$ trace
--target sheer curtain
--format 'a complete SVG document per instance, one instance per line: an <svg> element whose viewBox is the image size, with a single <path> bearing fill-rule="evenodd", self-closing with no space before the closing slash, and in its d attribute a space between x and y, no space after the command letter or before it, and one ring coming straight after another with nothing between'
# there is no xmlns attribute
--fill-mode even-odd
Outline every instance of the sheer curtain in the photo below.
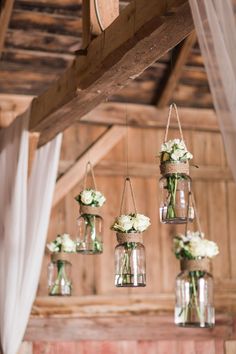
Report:
<svg viewBox="0 0 236 354"><path fill-rule="evenodd" d="M236 165L235 161L236 151L236 28L234 16L233 5L231 0L189 0L201 50L204 60L214 104L220 127L223 136L228 162L232 171L235 181L236 179Z"/></svg>
<svg viewBox="0 0 236 354"><path fill-rule="evenodd" d="M1 349L4 354L16 354L18 350L26 328L32 305L36 294L45 244L58 165L61 141L61 136L56 137L53 141L37 150L30 178L27 177L28 163L28 142L29 138L28 127L28 120L30 109L20 117L8 128L0 132L0 206L0 329Z"/></svg>

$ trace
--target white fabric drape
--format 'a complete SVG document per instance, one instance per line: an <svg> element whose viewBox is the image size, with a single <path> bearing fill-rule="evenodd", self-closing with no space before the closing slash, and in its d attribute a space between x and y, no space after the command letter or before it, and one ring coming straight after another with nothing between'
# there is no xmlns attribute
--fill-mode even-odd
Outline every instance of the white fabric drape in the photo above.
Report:
<svg viewBox="0 0 236 354"><path fill-rule="evenodd" d="M223 136L228 162L232 171L235 181L236 179L236 89L236 28L233 9L233 5L231 0L189 0L198 37L199 43L204 60L214 104L220 127Z"/></svg>
<svg viewBox="0 0 236 354"><path fill-rule="evenodd" d="M16 354L18 350L26 328L32 305L36 294L45 244L58 165L61 141L61 135L57 137L51 142L37 150L33 164L30 178L27 177L28 165L28 146L29 134L27 130L29 110L17 120L8 128L0 131L0 251L0 335L2 351L5 354Z"/></svg>

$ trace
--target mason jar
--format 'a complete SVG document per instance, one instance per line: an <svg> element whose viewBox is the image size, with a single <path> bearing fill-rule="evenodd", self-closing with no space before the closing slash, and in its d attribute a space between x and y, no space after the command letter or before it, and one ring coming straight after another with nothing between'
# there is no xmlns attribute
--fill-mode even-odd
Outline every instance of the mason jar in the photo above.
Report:
<svg viewBox="0 0 236 354"><path fill-rule="evenodd" d="M101 254L103 251L103 219L100 215L96 214L96 209L93 214L82 213L77 220L78 230L76 244L76 250L78 253L89 254ZM97 208L92 208L95 209Z"/></svg>
<svg viewBox="0 0 236 354"><path fill-rule="evenodd" d="M115 249L115 287L142 287L146 286L146 281L145 248L143 244L138 242L124 242L124 243L117 245Z"/></svg>
<svg viewBox="0 0 236 354"><path fill-rule="evenodd" d="M181 173L170 173L160 178L160 222L167 224L182 224L188 222L186 221L192 222L194 218L194 210L191 197L190 199L191 185L191 178L187 174Z"/></svg>
<svg viewBox="0 0 236 354"><path fill-rule="evenodd" d="M187 267L180 267L183 269L176 279L176 293L175 316L175 324L181 327L195 327L206 328L213 327L215 323L215 314L213 300L213 278L209 271L208 266L201 266L201 262L192 260L194 261L187 261L188 265ZM203 263L210 261L205 259L204 259Z"/></svg>
<svg viewBox="0 0 236 354"><path fill-rule="evenodd" d="M68 259L67 260L67 255L62 253L56 253L51 256L51 261L48 266L48 294L51 296L71 296L72 291L71 270L72 265Z"/></svg>

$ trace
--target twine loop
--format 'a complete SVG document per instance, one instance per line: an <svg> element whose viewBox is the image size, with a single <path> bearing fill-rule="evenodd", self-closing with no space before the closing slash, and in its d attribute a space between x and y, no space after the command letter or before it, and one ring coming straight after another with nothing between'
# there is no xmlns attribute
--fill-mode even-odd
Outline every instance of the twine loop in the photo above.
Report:
<svg viewBox="0 0 236 354"><path fill-rule="evenodd" d="M129 184L131 195L133 206L135 214L137 214L137 210L136 206L134 193L132 183L130 177L126 177L124 183L124 185L123 189L121 202L120 209L120 214L121 216L123 212L124 200L126 191L127 183Z"/></svg>
<svg viewBox="0 0 236 354"><path fill-rule="evenodd" d="M84 191L87 187L87 179L89 172L91 173L94 189L97 190L96 179L95 181L95 176L92 163L89 160L86 165L85 176L84 175L83 185L83 189Z"/></svg>
<svg viewBox="0 0 236 354"><path fill-rule="evenodd" d="M122 244L132 242L139 243L143 243L143 240L142 233L134 233L136 232L127 233L117 232L116 234L117 238L117 242L120 244Z"/></svg>
<svg viewBox="0 0 236 354"><path fill-rule="evenodd" d="M169 129L170 124L170 120L172 115L173 107L174 109L176 114L176 118L178 123L178 126L180 134L181 140L184 141L183 134L182 130L179 116L177 106L175 103L172 103L169 108L169 111L167 120L167 124L164 139L165 144L167 141Z"/></svg>
<svg viewBox="0 0 236 354"><path fill-rule="evenodd" d="M180 262L181 271L202 271L209 272L210 270L210 260L207 258L203 258L201 259L192 260L186 259L182 259Z"/></svg>

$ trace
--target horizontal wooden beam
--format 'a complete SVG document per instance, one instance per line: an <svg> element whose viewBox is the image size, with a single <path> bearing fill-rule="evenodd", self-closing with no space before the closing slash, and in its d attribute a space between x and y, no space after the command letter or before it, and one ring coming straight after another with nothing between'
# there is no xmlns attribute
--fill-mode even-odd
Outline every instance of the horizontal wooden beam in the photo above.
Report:
<svg viewBox="0 0 236 354"><path fill-rule="evenodd" d="M110 26L89 45L87 55L80 55L59 81L53 85L42 95L33 101L31 113L30 130L42 132L39 144L44 144L51 139L58 133L89 112L108 97L144 71L150 65L189 34L194 28L189 5L187 0L148 0L137 0L130 3Z"/></svg>
<svg viewBox="0 0 236 354"><path fill-rule="evenodd" d="M81 122L110 125L113 124L134 126L146 128L165 128L167 123L168 109L159 109L154 106L148 105L125 103L119 103L109 102L100 105L95 109L81 119ZM184 108L180 107L178 111L180 116L182 128L186 129L202 131L219 131L219 127L216 115L213 109L208 109ZM171 128L179 128L177 123L174 119L171 123ZM127 121L126 118L126 112L127 114Z"/></svg>
<svg viewBox="0 0 236 354"><path fill-rule="evenodd" d="M173 315L174 299L173 295L167 294L160 294L158 295L130 295L128 298L126 295L114 296L93 296L65 298L37 298L32 310L32 314L26 331L24 340L29 341L67 341L90 340L138 340L150 340L154 340L182 339L186 338L186 329L181 328L174 326ZM217 312L216 319L216 327L213 329L188 329L188 335L193 339L203 339L216 338L226 339L233 338L233 315L224 314Z"/></svg>
<svg viewBox="0 0 236 354"><path fill-rule="evenodd" d="M72 167L57 181L54 194L53 203L53 207L74 187L79 183L84 176L86 165L88 161L89 161L95 166L101 158L103 158L117 143L125 134L127 130L123 127L119 127L115 126L110 128L89 147Z"/></svg>
<svg viewBox="0 0 236 354"><path fill-rule="evenodd" d="M192 179L197 180L233 180L232 174L229 168L218 166L206 166L200 165L199 168L193 167L191 168L190 172ZM130 176L135 177L141 177L146 178L155 177L159 178L160 176L158 161L157 160L157 164L146 163L134 162L129 162L129 172ZM104 161L99 162L95 169L97 175L106 176L124 176L126 173L126 162L112 161L108 161L104 160ZM66 168L66 163L62 161L61 167ZM68 164L72 164L69 161Z"/></svg>

